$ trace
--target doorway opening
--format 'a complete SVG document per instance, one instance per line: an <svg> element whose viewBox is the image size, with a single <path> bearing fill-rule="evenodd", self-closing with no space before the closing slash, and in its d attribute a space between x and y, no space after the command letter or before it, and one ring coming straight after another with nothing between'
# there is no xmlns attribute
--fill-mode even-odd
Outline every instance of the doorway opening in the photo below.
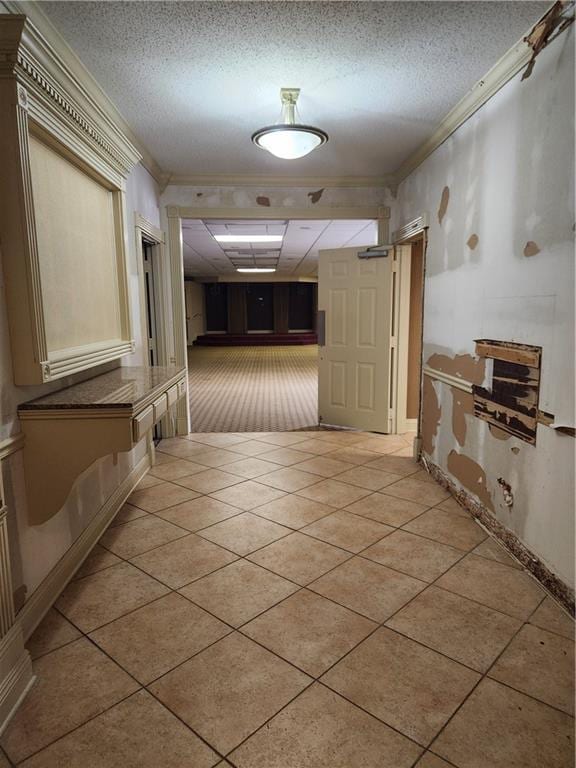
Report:
<svg viewBox="0 0 576 768"><path fill-rule="evenodd" d="M377 222L373 219L182 219L191 423L192 432L233 431L283 431L318 428L318 355L317 320L318 298L318 253L323 249L374 245L377 240ZM265 272L244 272L246 268L269 270Z"/></svg>

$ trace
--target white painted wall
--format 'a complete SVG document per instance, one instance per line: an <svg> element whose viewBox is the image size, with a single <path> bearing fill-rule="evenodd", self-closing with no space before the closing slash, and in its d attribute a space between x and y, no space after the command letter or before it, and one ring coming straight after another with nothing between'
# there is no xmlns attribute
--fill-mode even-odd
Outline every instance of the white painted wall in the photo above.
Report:
<svg viewBox="0 0 576 768"><path fill-rule="evenodd" d="M392 230L426 211L431 215L425 289L424 360L433 354L474 354L474 338L492 338L543 346L540 409L555 414L560 422L574 425L574 30L562 35L538 57L532 76L522 83L518 74L400 185L393 213ZM569 585L574 586L574 439L539 425L536 448L516 439L499 440L492 436L484 422L467 415L467 438L461 449L452 434L452 397L446 384L434 383L443 410L433 460L447 472L447 456L453 448L461 451L485 468L496 516ZM497 477L511 483L515 501L511 511L504 504ZM437 213L444 186L450 189L448 209L441 225ZM541 251L531 258L522 255L527 241L536 242ZM475 251L465 244L473 232L480 238Z"/></svg>
<svg viewBox="0 0 576 768"><path fill-rule="evenodd" d="M185 280L185 287L186 315L187 337L187 344L192 345L196 338L205 332L204 288L202 284L189 280Z"/></svg>
<svg viewBox="0 0 576 768"><path fill-rule="evenodd" d="M111 456L95 463L78 481L62 510L41 526L29 526L27 519L25 479L21 452L10 457L4 471L4 481L10 517L9 523L11 554L13 565L14 588L19 595L24 584L28 598L85 528L96 513L146 453L145 439L129 453L119 454L116 465ZM154 225L159 226L160 218L158 186L148 172L138 165L128 177L126 193L127 247L130 301L133 330L137 344L135 353L122 359L122 364L140 365L144 358L139 316L138 265L136 259L134 212L138 211ZM13 384L11 356L0 255L0 441L21 431L17 416L17 407L19 403L63 388L86 378L90 378L115 367L117 363L111 363L47 385L32 387L17 387Z"/></svg>

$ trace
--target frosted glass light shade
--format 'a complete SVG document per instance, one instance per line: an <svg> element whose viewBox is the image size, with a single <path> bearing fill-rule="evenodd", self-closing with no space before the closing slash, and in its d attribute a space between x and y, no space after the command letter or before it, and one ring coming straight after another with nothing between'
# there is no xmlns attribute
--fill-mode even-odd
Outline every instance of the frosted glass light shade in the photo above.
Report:
<svg viewBox="0 0 576 768"><path fill-rule="evenodd" d="M328 135L323 131L314 127L297 124L279 124L261 129L252 136L253 143L277 157L283 159L297 159L303 157L328 141Z"/></svg>

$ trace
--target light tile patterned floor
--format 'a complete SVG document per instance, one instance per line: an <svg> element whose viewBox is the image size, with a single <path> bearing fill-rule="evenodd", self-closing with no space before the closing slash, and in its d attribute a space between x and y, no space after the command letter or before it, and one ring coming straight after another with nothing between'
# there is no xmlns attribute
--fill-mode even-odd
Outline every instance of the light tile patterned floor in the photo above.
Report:
<svg viewBox="0 0 576 768"><path fill-rule="evenodd" d="M157 461L29 642L39 680L1 739L0 764L42 768L395 768L569 768L573 765L574 681L573 622L515 561L410 458L409 439L340 432L197 434L161 443Z"/></svg>

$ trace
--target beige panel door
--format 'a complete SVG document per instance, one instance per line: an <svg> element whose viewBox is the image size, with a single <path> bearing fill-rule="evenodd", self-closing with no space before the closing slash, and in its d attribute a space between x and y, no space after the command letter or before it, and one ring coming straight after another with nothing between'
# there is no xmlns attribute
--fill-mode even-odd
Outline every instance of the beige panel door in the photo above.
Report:
<svg viewBox="0 0 576 768"><path fill-rule="evenodd" d="M394 314L392 306L394 265L394 256L362 260L358 258L358 247L334 250L319 251L318 307L320 314L319 381L319 415L321 423L385 433L392 432L390 400L391 370L393 363L392 319Z"/></svg>

